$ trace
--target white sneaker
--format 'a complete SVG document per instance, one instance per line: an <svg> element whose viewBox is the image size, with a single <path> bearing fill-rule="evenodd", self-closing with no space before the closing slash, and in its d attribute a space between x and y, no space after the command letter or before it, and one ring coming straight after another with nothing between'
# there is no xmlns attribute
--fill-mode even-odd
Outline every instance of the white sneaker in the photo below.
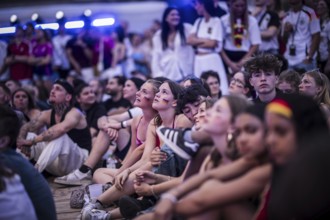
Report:
<svg viewBox="0 0 330 220"><path fill-rule="evenodd" d="M111 215L110 214L110 213L103 210L100 210L94 209L89 212L83 217L81 218L84 220L110 220Z"/></svg>
<svg viewBox="0 0 330 220"><path fill-rule="evenodd" d="M84 220L104 219L108 219L106 218L111 216L105 211L101 209L103 209L102 205L94 200L92 200L92 201L86 204L81 211L81 219Z"/></svg>
<svg viewBox="0 0 330 220"><path fill-rule="evenodd" d="M75 186L79 186L83 184L82 181L83 180L90 180L92 179L92 175L90 169L87 173L83 173L78 169L65 176L55 178L54 182L59 184Z"/></svg>

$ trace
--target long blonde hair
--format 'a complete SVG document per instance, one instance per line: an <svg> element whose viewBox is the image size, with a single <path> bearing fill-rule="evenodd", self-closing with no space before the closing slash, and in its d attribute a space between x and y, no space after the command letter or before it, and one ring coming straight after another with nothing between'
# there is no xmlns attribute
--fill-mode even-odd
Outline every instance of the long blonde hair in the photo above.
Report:
<svg viewBox="0 0 330 220"><path fill-rule="evenodd" d="M321 87L321 91L314 97L314 99L318 104L322 104L320 103L327 105L330 109L330 82L327 76L319 71L320 70L311 70L313 71L309 71L303 74L303 76L307 75L313 78L317 86Z"/></svg>

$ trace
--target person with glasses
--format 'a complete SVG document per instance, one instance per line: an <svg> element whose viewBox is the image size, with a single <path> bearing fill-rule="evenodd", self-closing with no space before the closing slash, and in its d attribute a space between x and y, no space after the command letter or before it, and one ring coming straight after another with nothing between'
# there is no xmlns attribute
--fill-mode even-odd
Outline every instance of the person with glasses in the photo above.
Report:
<svg viewBox="0 0 330 220"><path fill-rule="evenodd" d="M279 78L276 87L283 93L297 93L299 90L298 86L299 86L301 78L300 77L299 73L293 70L287 70L280 73Z"/></svg>
<svg viewBox="0 0 330 220"><path fill-rule="evenodd" d="M281 93L280 91L277 91L275 86L279 75L282 64L275 55L269 54L260 54L250 59L245 63L244 68L247 72L249 76L249 80L254 89L256 93L256 97L254 98L254 102L258 103L262 102L263 103L267 103L271 101Z"/></svg>
<svg viewBox="0 0 330 220"><path fill-rule="evenodd" d="M234 95L243 95L249 98L250 98L253 91L253 89L249 83L249 79L247 74L243 72L239 71L240 72L235 73L230 80L229 85L229 94Z"/></svg>

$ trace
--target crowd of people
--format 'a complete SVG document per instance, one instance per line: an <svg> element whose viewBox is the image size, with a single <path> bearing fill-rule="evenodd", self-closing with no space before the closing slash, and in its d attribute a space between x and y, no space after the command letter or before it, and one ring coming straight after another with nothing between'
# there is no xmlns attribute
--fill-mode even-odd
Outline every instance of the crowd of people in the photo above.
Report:
<svg viewBox="0 0 330 220"><path fill-rule="evenodd" d="M330 1L320 0L314 5L302 0L288 0L289 11L285 12L277 5L279 1L255 0L255 7L249 12L246 0L229 0L227 13L215 0L195 0L193 4L194 13L199 14L192 25L184 22L183 9L171 6L167 7L160 22L156 21L144 34L128 33L128 24L123 22L106 36L89 26L75 36L67 35L61 23L57 35L50 40L47 30L33 28L31 23L24 29L17 26L15 35L8 45L1 73L9 72L9 78L0 83L0 219L57 219L54 201L46 179L52 177L55 183L67 186L79 186L89 182L101 187L100 193L93 198L87 187L82 193L85 199L78 200L80 191L72 192L70 203L73 208L81 208L82 219L228 219L326 219L330 217L329 160L330 93L328 44L330 40Z"/></svg>

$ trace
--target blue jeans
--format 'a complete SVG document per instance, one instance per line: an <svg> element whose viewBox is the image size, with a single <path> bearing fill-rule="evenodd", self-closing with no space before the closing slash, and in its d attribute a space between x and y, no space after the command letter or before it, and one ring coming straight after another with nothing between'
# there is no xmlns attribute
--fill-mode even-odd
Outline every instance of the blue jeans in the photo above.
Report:
<svg viewBox="0 0 330 220"><path fill-rule="evenodd" d="M159 167L158 166L154 173L176 177L180 176L183 172L186 166L187 163L188 162L177 155L165 144L161 147L161 151L166 153L167 155L166 160L161 163Z"/></svg>

